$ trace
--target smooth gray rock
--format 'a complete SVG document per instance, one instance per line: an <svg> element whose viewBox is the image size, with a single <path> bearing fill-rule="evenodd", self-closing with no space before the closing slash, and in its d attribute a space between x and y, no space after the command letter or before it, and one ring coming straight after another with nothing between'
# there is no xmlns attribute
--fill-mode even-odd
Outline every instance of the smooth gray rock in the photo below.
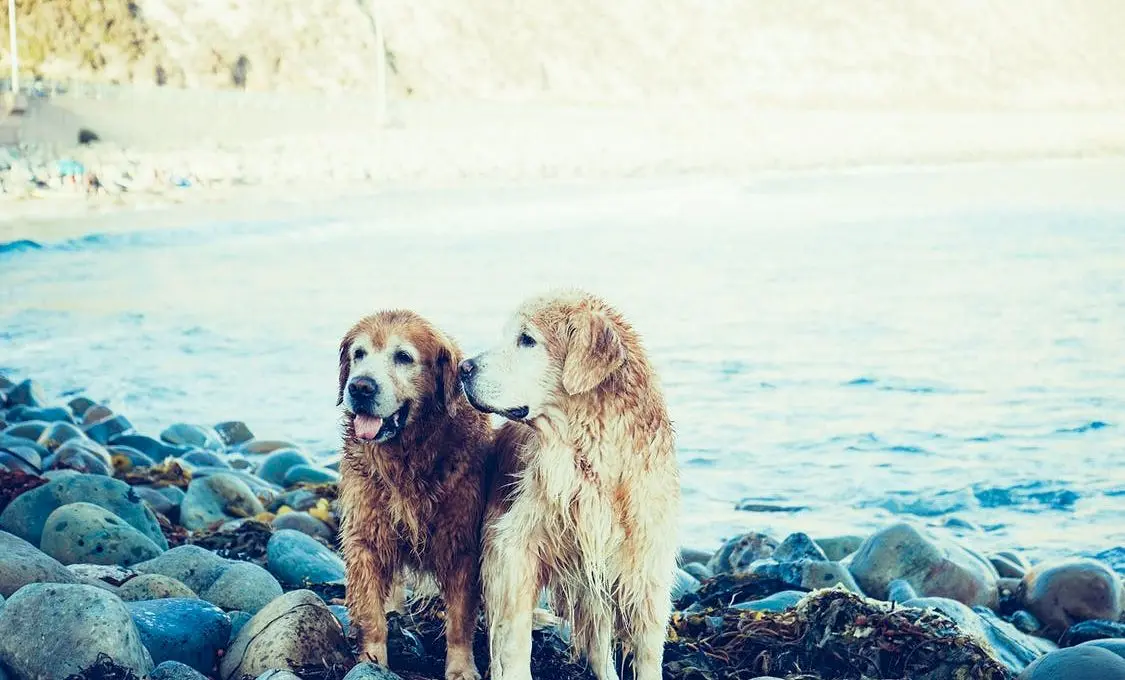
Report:
<svg viewBox="0 0 1125 680"><path fill-rule="evenodd" d="M73 573L55 559L47 555L31 544L16 536L0 530L0 596L6 597L10 596L29 583L76 583L78 580Z"/></svg>
<svg viewBox="0 0 1125 680"><path fill-rule="evenodd" d="M158 664L149 677L149 680L208 680L205 676L189 666L175 661L168 661Z"/></svg>
<svg viewBox="0 0 1125 680"><path fill-rule="evenodd" d="M226 447L216 431L196 425L179 423L168 427L160 435L160 439L169 444L175 446L193 447L213 451L222 451Z"/></svg>
<svg viewBox="0 0 1125 680"><path fill-rule="evenodd" d="M325 546L309 536L298 531L284 529L274 532L267 545L268 570L283 583L298 585L326 583L343 581L345 574L345 565L342 559Z"/></svg>
<svg viewBox="0 0 1125 680"><path fill-rule="evenodd" d="M203 467L210 467L227 469L231 468L230 464L217 453L200 449L195 449L184 454L180 457L180 461L189 465L194 468Z"/></svg>
<svg viewBox="0 0 1125 680"><path fill-rule="evenodd" d="M753 562L771 557L774 550L778 545L777 541L770 536L756 532L749 532L729 540L715 553L706 565L714 574L745 572Z"/></svg>
<svg viewBox="0 0 1125 680"><path fill-rule="evenodd" d="M800 591L780 591L762 599L734 604L730 608L749 611L780 612L795 606L807 593Z"/></svg>
<svg viewBox="0 0 1125 680"><path fill-rule="evenodd" d="M179 487L166 487L158 488L135 486L132 488L154 512L161 514L173 521L177 520L179 516L180 505L185 494ZM167 492L166 490L174 490L175 494Z"/></svg>
<svg viewBox="0 0 1125 680"><path fill-rule="evenodd" d="M271 601L282 594L282 588L276 579L262 567L250 563L224 559L205 549L190 544L177 547L150 561L134 565L134 570L143 573L156 573L178 580L188 587L201 598L225 610L239 610L256 613Z"/></svg>
<svg viewBox="0 0 1125 680"><path fill-rule="evenodd" d="M278 450L287 449L299 450L299 447L292 443L278 440L267 440L253 439L244 443L237 448L238 452L248 455L264 455Z"/></svg>
<svg viewBox="0 0 1125 680"><path fill-rule="evenodd" d="M218 660L219 651L227 645L230 636L231 624L224 612L212 604L196 599L175 598L134 602L126 605L140 634L141 641L149 652L154 662L175 661L185 664L203 673L210 673Z"/></svg>
<svg viewBox="0 0 1125 680"><path fill-rule="evenodd" d="M284 477L282 486L287 487L291 487L301 483L314 484L335 483L339 481L339 474L333 471L327 469L309 465L296 465L288 469Z"/></svg>
<svg viewBox="0 0 1125 680"><path fill-rule="evenodd" d="M5 416L6 420L13 423L33 421L40 421L45 423L64 422L73 422L73 417L67 409L60 407L38 407L18 406L8 410Z"/></svg>
<svg viewBox="0 0 1125 680"><path fill-rule="evenodd" d="M127 418L121 415L113 415L86 426L85 431L87 437L101 444L108 444L117 436L132 431L133 426Z"/></svg>
<svg viewBox="0 0 1125 680"><path fill-rule="evenodd" d="M333 533L327 524L305 512L287 512L275 517L271 524L276 529L286 529L298 531L312 537L330 541L333 537Z"/></svg>
<svg viewBox="0 0 1125 680"><path fill-rule="evenodd" d="M107 475L112 475L113 471L112 458L107 449L96 442L83 438L69 440L60 446L53 454L44 459L44 468L51 469L68 469L90 474Z"/></svg>
<svg viewBox="0 0 1125 680"><path fill-rule="evenodd" d="M1125 660L1125 639L1103 639L1099 640L1094 640L1077 645L1079 647L1097 647L1111 652Z"/></svg>
<svg viewBox="0 0 1125 680"><path fill-rule="evenodd" d="M152 458L136 449L128 446L112 444L106 447L110 455L116 469L130 470L135 468L150 467L157 464Z"/></svg>
<svg viewBox="0 0 1125 680"><path fill-rule="evenodd" d="M93 664L100 654L106 654L118 664L129 669L138 675L145 675L153 669L151 656L141 642L139 633L125 605L111 593L92 586L73 584L33 584L24 587L8 599L0 615L0 662L21 680L57 680L78 673Z"/></svg>
<svg viewBox="0 0 1125 680"><path fill-rule="evenodd" d="M67 567L83 584L92 585L117 594L119 586L137 576L136 572L124 567L113 565L85 564L72 564Z"/></svg>
<svg viewBox="0 0 1125 680"><path fill-rule="evenodd" d="M686 572L701 582L713 577L714 575L705 565L697 562L687 562L681 568Z"/></svg>
<svg viewBox="0 0 1125 680"><path fill-rule="evenodd" d="M270 669L292 669L311 662L333 665L350 663L352 659L349 644L338 621L324 603L312 591L298 590L279 597L259 612L246 624L230 646L220 664L220 677L224 680L258 675Z"/></svg>
<svg viewBox="0 0 1125 680"><path fill-rule="evenodd" d="M46 393L41 384L31 379L27 379L6 390L6 398L8 406L25 406L35 408L44 406L47 402L47 398Z"/></svg>
<svg viewBox="0 0 1125 680"><path fill-rule="evenodd" d="M902 579L895 579L888 587L888 601L896 602L901 604L919 598L918 594L910 583Z"/></svg>
<svg viewBox="0 0 1125 680"><path fill-rule="evenodd" d="M130 579L118 588L117 594L124 602L133 602L174 598L198 598L197 594L180 581L160 574L141 574Z"/></svg>
<svg viewBox="0 0 1125 680"><path fill-rule="evenodd" d="M79 502L86 502L105 508L135 528L150 539L161 549L167 549L167 540L163 535L155 516L128 484L108 477L66 471L56 475L46 484L20 495L10 503L0 516L0 529L16 535L34 544L38 544L41 540L44 525L50 514L63 505Z"/></svg>
<svg viewBox="0 0 1125 680"><path fill-rule="evenodd" d="M1048 640L1024 633L1010 623L1002 619L993 611L985 607L977 606L972 609L979 618L981 628L997 659L1014 672L1018 673L1038 658L1057 649L1057 645Z"/></svg>
<svg viewBox="0 0 1125 680"><path fill-rule="evenodd" d="M971 606L979 604L995 608L998 603L998 574L988 561L951 541L938 539L923 533L909 524L901 523L882 529L867 539L856 553L851 556L849 568L857 583L867 594L880 599L887 599L889 583L897 579L904 579L922 596L948 597Z"/></svg>
<svg viewBox="0 0 1125 680"><path fill-rule="evenodd" d="M798 532L789 535L773 551L771 558L779 563L794 562L804 560L821 561L825 562L829 561L823 550L806 534Z"/></svg>
<svg viewBox="0 0 1125 680"><path fill-rule="evenodd" d="M81 429L75 425L64 421L52 423L47 427L44 430L37 439L37 443L52 452L56 450L63 444L72 439L85 439L85 435Z"/></svg>
<svg viewBox="0 0 1125 680"><path fill-rule="evenodd" d="M343 680L401 680L401 676L380 665L370 662L364 662L356 665L345 675Z"/></svg>
<svg viewBox="0 0 1125 680"><path fill-rule="evenodd" d="M311 461L298 451L294 449L284 449L275 451L266 456L260 464L257 470L257 476L266 481L280 486L284 486L285 477L289 470L296 466L306 466L311 465Z"/></svg>
<svg viewBox="0 0 1125 680"><path fill-rule="evenodd" d="M816 543L824 552L828 559L832 561L839 561L852 554L857 551L864 541L864 537L853 535L842 535L840 536L827 537L815 539Z"/></svg>
<svg viewBox="0 0 1125 680"><path fill-rule="evenodd" d="M276 669L272 669L266 671L255 678L255 680L303 680L300 677L288 670Z"/></svg>
<svg viewBox="0 0 1125 680"><path fill-rule="evenodd" d="M214 426L214 429L222 441L229 447L234 447L249 441L254 438L253 434L245 423L238 421L225 421Z"/></svg>
<svg viewBox="0 0 1125 680"><path fill-rule="evenodd" d="M196 531L230 519L254 516L265 511L264 507L247 484L232 474L220 473L201 478L194 478L190 484L180 509L180 523L186 529Z"/></svg>
<svg viewBox="0 0 1125 680"><path fill-rule="evenodd" d="M44 527L40 546L41 550L64 564L94 564L127 566L156 557L163 551L153 541L112 513L99 506L88 503L72 503L59 508L50 515Z"/></svg>
<svg viewBox="0 0 1125 680"><path fill-rule="evenodd" d="M113 437L110 443L114 445L128 446L143 453L158 463L170 457L177 457L185 452L183 448L171 446L146 435L129 433Z"/></svg>
<svg viewBox="0 0 1125 680"><path fill-rule="evenodd" d="M1078 646L1055 651L1042 657L1028 667L1018 676L1018 680L1125 680L1125 661L1110 651L1096 647Z"/></svg>
<svg viewBox="0 0 1125 680"><path fill-rule="evenodd" d="M683 569L677 569L673 583L671 592L671 596L673 603L685 595L690 593L694 593L700 589L701 585L700 581Z"/></svg>
<svg viewBox="0 0 1125 680"><path fill-rule="evenodd" d="M840 563L818 560L803 559L796 561L780 563L772 559L758 561L752 564L748 571L760 577L778 580L792 587L810 590L833 587L838 584L843 585L847 590L860 594L864 594L846 567Z"/></svg>
<svg viewBox="0 0 1125 680"><path fill-rule="evenodd" d="M84 396L79 396L70 400L66 405L77 418L81 418L92 406L96 405L96 402Z"/></svg>
<svg viewBox="0 0 1125 680"><path fill-rule="evenodd" d="M1120 577L1104 563L1089 558L1066 561L1036 568L1027 573L1020 585L1020 594L1024 608L1033 614L1042 624L1047 635L1059 636L1075 623L1087 620L1102 620L1117 621L1122 615L1122 609L1125 604L1125 588Z"/></svg>

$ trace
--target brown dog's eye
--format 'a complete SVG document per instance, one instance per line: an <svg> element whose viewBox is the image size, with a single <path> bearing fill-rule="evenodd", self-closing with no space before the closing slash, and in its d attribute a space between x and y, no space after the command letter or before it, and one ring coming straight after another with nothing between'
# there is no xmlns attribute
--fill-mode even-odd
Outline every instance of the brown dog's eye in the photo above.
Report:
<svg viewBox="0 0 1125 680"><path fill-rule="evenodd" d="M356 348L354 355L354 361L361 361L367 354L365 350L361 348Z"/></svg>
<svg viewBox="0 0 1125 680"><path fill-rule="evenodd" d="M521 333L518 339L518 345L522 347L526 347L528 348L535 347L537 343L531 336L526 333Z"/></svg>
<svg viewBox="0 0 1125 680"><path fill-rule="evenodd" d="M397 364L402 365L409 365L414 363L413 357L408 353L402 350L398 350L394 355L394 360Z"/></svg>

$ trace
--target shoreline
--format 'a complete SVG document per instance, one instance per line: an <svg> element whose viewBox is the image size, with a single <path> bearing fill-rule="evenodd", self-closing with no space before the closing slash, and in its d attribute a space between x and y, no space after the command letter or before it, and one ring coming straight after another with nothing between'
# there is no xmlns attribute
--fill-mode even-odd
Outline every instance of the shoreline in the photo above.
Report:
<svg viewBox="0 0 1125 680"><path fill-rule="evenodd" d="M231 95L214 100L225 126L210 136L197 120L178 132L168 124L184 100L202 108L214 93L175 93L175 97L127 92L111 100L68 99L64 114L46 109L30 116L17 158L0 159L0 232L7 241L32 233L44 222L152 212L172 213L184 206L323 202L388 192L561 185L572 183L690 182L871 169L931 167L983 163L1063 162L1125 158L1125 111L1036 111L798 110L731 108L708 110L663 104L642 108L392 102L389 126L374 131L363 115L366 99L341 98L337 112L317 100L291 97L245 108ZM63 142L85 124L107 135L93 145L79 146Z"/></svg>

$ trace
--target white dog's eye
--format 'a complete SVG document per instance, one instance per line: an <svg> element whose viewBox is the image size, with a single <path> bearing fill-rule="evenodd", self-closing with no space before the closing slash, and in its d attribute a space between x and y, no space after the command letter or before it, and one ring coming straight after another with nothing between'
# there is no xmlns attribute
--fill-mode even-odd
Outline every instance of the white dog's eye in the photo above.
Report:
<svg viewBox="0 0 1125 680"><path fill-rule="evenodd" d="M518 338L517 343L519 346L528 348L535 347L537 343L536 343L535 339L526 333L521 333Z"/></svg>
<svg viewBox="0 0 1125 680"><path fill-rule="evenodd" d="M394 360L396 364L403 365L409 365L414 363L413 357L408 353L402 350L397 350L394 355Z"/></svg>
<svg viewBox="0 0 1125 680"><path fill-rule="evenodd" d="M361 348L357 348L354 353L354 361L361 361L367 354L365 350Z"/></svg>

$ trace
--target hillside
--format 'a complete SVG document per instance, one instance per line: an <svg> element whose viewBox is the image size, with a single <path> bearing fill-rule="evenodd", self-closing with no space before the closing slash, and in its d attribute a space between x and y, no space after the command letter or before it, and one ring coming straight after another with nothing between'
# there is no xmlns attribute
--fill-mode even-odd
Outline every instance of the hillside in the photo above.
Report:
<svg viewBox="0 0 1125 680"><path fill-rule="evenodd" d="M1024 108L1101 108L1125 106L1125 6L1120 0L958 0L940 3L919 0L669 0L662 2L578 0L478 0L456 3L445 0L369 0L378 2L392 65L391 96L436 100L532 100L564 103L609 104L657 100L773 107ZM84 0L16 0L26 71L54 78L285 91L370 89L374 84L375 40L368 0Z"/></svg>

